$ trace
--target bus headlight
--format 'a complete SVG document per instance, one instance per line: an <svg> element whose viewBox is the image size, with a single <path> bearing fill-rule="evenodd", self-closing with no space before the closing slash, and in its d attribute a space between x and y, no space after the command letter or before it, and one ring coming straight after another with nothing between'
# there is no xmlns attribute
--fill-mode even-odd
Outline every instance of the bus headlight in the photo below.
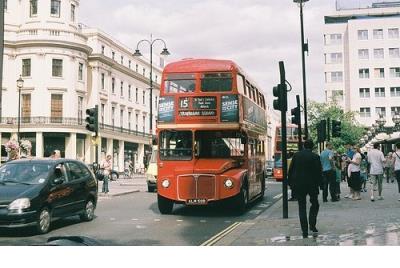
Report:
<svg viewBox="0 0 400 268"><path fill-rule="evenodd" d="M232 179L229 178L224 181L224 185L225 187L230 189L231 188L233 187L233 183Z"/></svg>
<svg viewBox="0 0 400 268"><path fill-rule="evenodd" d="M170 186L170 181L168 179L164 179L162 182L162 187L167 188Z"/></svg>

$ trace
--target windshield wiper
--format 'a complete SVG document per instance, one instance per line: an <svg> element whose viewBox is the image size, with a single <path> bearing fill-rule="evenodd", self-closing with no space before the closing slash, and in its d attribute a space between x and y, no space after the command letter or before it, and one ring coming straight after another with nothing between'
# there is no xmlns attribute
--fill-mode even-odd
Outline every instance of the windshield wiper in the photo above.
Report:
<svg viewBox="0 0 400 268"><path fill-rule="evenodd" d="M7 183L13 183L27 185L33 185L31 184L26 182L22 182L14 180L4 180L0 182L4 184Z"/></svg>

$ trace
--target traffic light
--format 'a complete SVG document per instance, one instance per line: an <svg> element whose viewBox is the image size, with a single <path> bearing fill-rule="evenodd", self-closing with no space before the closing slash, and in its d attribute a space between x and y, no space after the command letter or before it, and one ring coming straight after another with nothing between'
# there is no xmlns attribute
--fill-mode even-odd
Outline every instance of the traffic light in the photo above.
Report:
<svg viewBox="0 0 400 268"><path fill-rule="evenodd" d="M341 135L341 122L336 120L332 120L332 137L340 137Z"/></svg>
<svg viewBox="0 0 400 268"><path fill-rule="evenodd" d="M291 110L291 115L292 115L291 119L291 123L294 124L299 125L300 123L300 115L301 115L300 111L300 107L296 107L292 109Z"/></svg>
<svg viewBox="0 0 400 268"><path fill-rule="evenodd" d="M321 120L317 125L317 136L318 142L324 142L326 139L326 120Z"/></svg>
<svg viewBox="0 0 400 268"><path fill-rule="evenodd" d="M86 125L86 129L92 132L95 132L97 136L98 130L98 107L96 104L95 108L86 109L86 115L87 113L86 120L87 124Z"/></svg>
<svg viewBox="0 0 400 268"><path fill-rule="evenodd" d="M278 84L277 86L273 87L273 96L278 98L273 101L273 109L285 112L287 111L286 88L286 84Z"/></svg>

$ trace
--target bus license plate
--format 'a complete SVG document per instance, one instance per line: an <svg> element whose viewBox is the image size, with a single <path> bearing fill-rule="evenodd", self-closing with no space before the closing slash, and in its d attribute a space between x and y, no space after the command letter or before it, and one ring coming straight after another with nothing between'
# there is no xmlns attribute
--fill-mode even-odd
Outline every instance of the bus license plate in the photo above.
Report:
<svg viewBox="0 0 400 268"><path fill-rule="evenodd" d="M206 205L207 203L207 199L188 199L186 202L186 204L191 205Z"/></svg>

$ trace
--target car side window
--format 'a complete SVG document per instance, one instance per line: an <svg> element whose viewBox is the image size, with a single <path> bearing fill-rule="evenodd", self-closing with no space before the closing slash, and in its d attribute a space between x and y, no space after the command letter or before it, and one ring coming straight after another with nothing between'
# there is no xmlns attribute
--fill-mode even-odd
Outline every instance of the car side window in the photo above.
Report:
<svg viewBox="0 0 400 268"><path fill-rule="evenodd" d="M80 169L81 169L82 175L85 179L86 178L91 176L91 174L87 167L82 164L79 164Z"/></svg>
<svg viewBox="0 0 400 268"><path fill-rule="evenodd" d="M85 176L82 171L78 164L72 162L68 162L70 163L67 163L69 176L70 180L71 181L75 181L84 178Z"/></svg>
<svg viewBox="0 0 400 268"><path fill-rule="evenodd" d="M68 178L65 166L64 164L59 164L56 166L56 170L55 173L57 177L57 172L60 179L61 177L66 183L68 180ZM59 172L61 173L58 173Z"/></svg>

